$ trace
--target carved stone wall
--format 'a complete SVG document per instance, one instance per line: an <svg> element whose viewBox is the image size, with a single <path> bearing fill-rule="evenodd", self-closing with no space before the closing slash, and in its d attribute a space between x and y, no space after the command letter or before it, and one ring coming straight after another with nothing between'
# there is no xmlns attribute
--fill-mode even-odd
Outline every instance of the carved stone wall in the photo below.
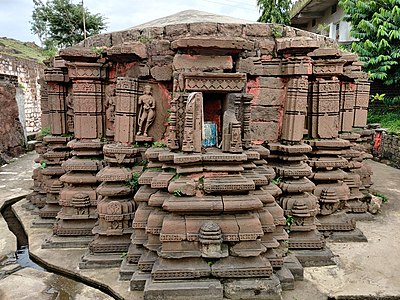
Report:
<svg viewBox="0 0 400 300"><path fill-rule="evenodd" d="M120 266L120 279L131 280L131 289L145 289L145 298L151 294L151 289L165 292L170 280L185 280L189 283L178 289L189 289L198 278L213 277L207 279L222 292L226 279L244 278L255 294L253 276L269 282L274 280L277 270L287 268L284 262L288 247L308 251L306 257L314 257L313 250L325 248L324 236L318 231L336 228L355 229L352 222L333 223L331 219L321 225L317 220L318 214L328 215L345 206L347 200L358 201L361 185L360 164L350 141L339 139L339 133L353 141L352 128L365 126L368 85L355 56L342 55L331 40L281 25L246 24L192 23L135 29L92 37L87 40L89 47L102 46L101 54L89 48L74 47L61 50L60 54L68 70L68 77L57 69L59 61L46 73L64 77L65 85L49 82L46 112L55 134L67 134L72 120L74 139L69 142L72 158L62 163L66 172L60 179L65 185L60 194L61 209L54 232L58 239L67 236L88 237L89 251L82 259L81 268ZM206 143L206 123L214 128L213 137L217 142L210 146ZM361 212L360 206L354 205L352 210ZM119 254L128 251L124 260Z"/></svg>

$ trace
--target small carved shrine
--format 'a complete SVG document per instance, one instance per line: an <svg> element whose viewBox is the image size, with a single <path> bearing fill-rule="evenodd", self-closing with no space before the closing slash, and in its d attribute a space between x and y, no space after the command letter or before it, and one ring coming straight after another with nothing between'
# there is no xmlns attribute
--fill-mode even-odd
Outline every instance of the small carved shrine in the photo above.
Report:
<svg viewBox="0 0 400 300"><path fill-rule="evenodd" d="M165 24L160 20L158 26L147 26L91 37L82 45L61 50L60 55L46 73L48 99L43 105L44 121L49 121L52 132L38 149L48 168L35 170L32 203L41 208L41 218L57 216L53 234L42 247L89 247L78 267L83 268L120 267L120 280L129 280L131 290L144 290L144 299L156 299L161 293L166 300L178 295L201 299L235 298L230 287L233 283L242 298L249 292L258 299L280 295L282 288L293 287L297 251L307 251L307 259L313 259L313 251L324 251L326 243L320 231L353 230L356 222L344 212L365 212L365 191L370 185L370 172L363 162L366 157L357 143L361 138L352 129L365 127L369 85L356 56L340 52L334 42L327 38L285 26L236 21L232 23L204 22ZM294 254L288 254L288 248L295 249Z"/></svg>

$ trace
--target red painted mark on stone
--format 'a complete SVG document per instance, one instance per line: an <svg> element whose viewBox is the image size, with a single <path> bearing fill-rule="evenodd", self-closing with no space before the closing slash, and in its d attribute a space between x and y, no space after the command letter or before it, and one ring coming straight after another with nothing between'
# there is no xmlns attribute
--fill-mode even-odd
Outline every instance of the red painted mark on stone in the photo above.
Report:
<svg viewBox="0 0 400 300"><path fill-rule="evenodd" d="M247 93L252 94L253 96L253 98L251 102L251 105L257 105L259 101L260 95L260 82L258 76L257 78L253 80L249 80L248 79L246 89L247 87Z"/></svg>

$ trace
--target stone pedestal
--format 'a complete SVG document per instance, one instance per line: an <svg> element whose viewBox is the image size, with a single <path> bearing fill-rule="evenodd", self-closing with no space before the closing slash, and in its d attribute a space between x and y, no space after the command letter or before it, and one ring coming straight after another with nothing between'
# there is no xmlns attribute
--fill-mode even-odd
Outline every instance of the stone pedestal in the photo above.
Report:
<svg viewBox="0 0 400 300"><path fill-rule="evenodd" d="M278 231L276 227L283 227L284 223L283 210L275 203L274 198L269 192L269 184L274 175L260 156L259 152L268 153L265 148L260 147L237 153L223 153L217 149L210 149L203 153L186 153L154 148L150 148L145 154L150 163L161 163L161 169L147 169L139 178L140 188L134 198L138 205L133 224L134 232L132 236L132 242L127 255L127 263L132 265L133 276L131 280L136 280L136 271L133 265L137 264L137 271L150 272L153 280L176 280L206 277L212 274L218 278L240 277L245 278L257 276L270 277L273 267L280 268L283 264L282 252L276 251L280 244L277 239L283 242L287 236ZM210 171L213 165L218 165L217 169Z"/></svg>
<svg viewBox="0 0 400 300"><path fill-rule="evenodd" d="M99 184L95 174L104 166L101 160L102 148L102 144L98 141L88 141L84 142L75 140L71 140L68 145L71 149L74 156L62 164L63 168L67 173L60 177L60 181L65 185L60 194L60 200L59 202L62 207L57 216L57 221L54 226L53 231L54 235L60 237L65 237L65 247L72 246L67 237L93 236L92 230L98 217L96 209L97 205L97 200L96 188ZM44 247L51 247L52 239L50 238L45 243ZM82 247L82 244L76 244L76 247ZM58 240L55 247L60 247Z"/></svg>
<svg viewBox="0 0 400 300"><path fill-rule="evenodd" d="M274 168L278 178L277 183L282 190L282 194L279 198L279 205L283 208L286 219L286 227L289 232L289 249L320 249L324 247L325 243L323 237L317 229L317 223L316 216L319 211L318 200L313 194L315 186L307 177L311 175L311 168L304 162L307 158L306 154L311 151L311 147L305 144L291 145L286 145L279 143L271 143L268 145L271 152L270 163Z"/></svg>
<svg viewBox="0 0 400 300"><path fill-rule="evenodd" d="M133 193L138 189L137 182L143 167L134 167L133 169L126 167L121 167L130 165L139 159L140 154L138 149L128 145L116 144L108 144L103 147L104 158L108 165L95 175L101 183L96 190L98 197L97 211L99 216L98 222L93 229L93 234L95 234L95 238L89 245L89 251L82 259L79 265L80 268L116 267L120 265L124 256L123 253L127 253L131 240L130 238L133 231L132 224L136 208L136 204L133 200Z"/></svg>

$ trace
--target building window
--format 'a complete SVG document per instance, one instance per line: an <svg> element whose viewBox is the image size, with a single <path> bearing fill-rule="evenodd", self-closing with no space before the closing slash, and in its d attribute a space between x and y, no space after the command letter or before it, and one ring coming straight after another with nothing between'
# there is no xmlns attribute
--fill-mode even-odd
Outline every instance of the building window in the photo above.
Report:
<svg viewBox="0 0 400 300"><path fill-rule="evenodd" d="M337 4L333 4L335 5L332 5L331 10L331 14L334 14L337 10Z"/></svg>
<svg viewBox="0 0 400 300"><path fill-rule="evenodd" d="M312 22L312 26L313 28L316 24L316 19L313 19Z"/></svg>
<svg viewBox="0 0 400 300"><path fill-rule="evenodd" d="M336 23L338 24L335 24L335 37L336 41L339 41L340 35L340 23Z"/></svg>

